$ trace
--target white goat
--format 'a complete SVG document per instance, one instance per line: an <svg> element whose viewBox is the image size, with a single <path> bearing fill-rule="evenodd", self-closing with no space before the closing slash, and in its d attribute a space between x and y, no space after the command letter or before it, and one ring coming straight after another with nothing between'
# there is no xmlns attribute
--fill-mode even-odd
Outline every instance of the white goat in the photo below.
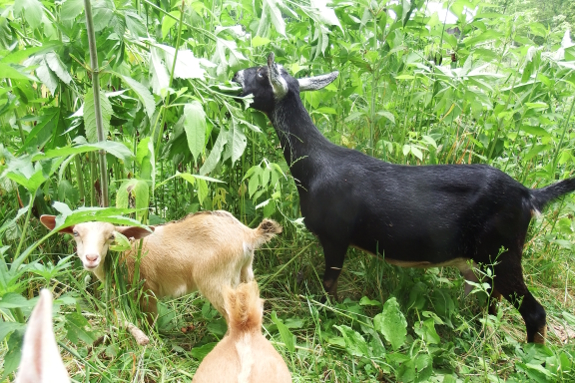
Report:
<svg viewBox="0 0 575 383"><path fill-rule="evenodd" d="M144 238L139 269L140 278L144 280L144 289L152 294L141 301L142 310L150 314L148 320L153 321L157 313L157 298L181 296L199 290L225 318L223 293L225 287L235 287L241 282L253 281L252 263L255 249L256 249L282 231L281 226L274 221L266 219L255 229L250 229L225 210L192 214L180 220L153 227L153 233L145 229L137 227L121 227L103 222L90 222L78 224L59 231L73 234L77 245L77 253L83 263L85 269L92 271L103 282L105 278L103 265L109 246L114 239L114 233L119 232L127 237L135 240ZM138 241L132 243L132 249L124 253L121 260L126 263L129 281L132 281L135 267ZM55 216L43 215L40 220L51 231L55 226Z"/></svg>
<svg viewBox="0 0 575 383"><path fill-rule="evenodd" d="M70 381L67 371L62 361L55 338L52 326L52 294L47 290L43 289L40 293L40 298L30 317L25 335L21 360L16 378L14 383L69 383Z"/></svg>
<svg viewBox="0 0 575 383"><path fill-rule="evenodd" d="M200 365L191 383L291 383L291 375L283 359L261 332L263 309L263 301L259 296L259 291L256 281L241 283L235 290L229 289L224 293L225 305L227 313L228 333L204 359Z"/></svg>

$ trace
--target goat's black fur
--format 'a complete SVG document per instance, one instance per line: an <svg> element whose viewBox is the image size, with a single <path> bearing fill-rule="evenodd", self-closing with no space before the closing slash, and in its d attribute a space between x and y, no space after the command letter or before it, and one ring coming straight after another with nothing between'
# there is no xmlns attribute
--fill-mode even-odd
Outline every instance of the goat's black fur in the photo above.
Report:
<svg viewBox="0 0 575 383"><path fill-rule="evenodd" d="M386 260L394 264L425 267L454 264L456 260L471 260L478 264L487 265L496 262L493 294L502 295L518 308L526 324L528 342L544 342L546 323L545 311L528 290L524 282L521 264L522 250L531 217L550 201L575 190L575 179L568 179L542 189L529 189L499 170L486 165L403 166L384 162L359 152L332 144L318 130L301 102L299 82L280 67L276 67L284 81L285 94L277 95L268 75L274 65L272 56L267 66L246 69L237 73L233 79L242 85L242 95L254 95L252 107L265 113L275 128L299 192L301 209L307 228L319 237L325 256L324 288L334 296L337 291L337 282L347 250L350 245L374 254L385 255Z"/></svg>

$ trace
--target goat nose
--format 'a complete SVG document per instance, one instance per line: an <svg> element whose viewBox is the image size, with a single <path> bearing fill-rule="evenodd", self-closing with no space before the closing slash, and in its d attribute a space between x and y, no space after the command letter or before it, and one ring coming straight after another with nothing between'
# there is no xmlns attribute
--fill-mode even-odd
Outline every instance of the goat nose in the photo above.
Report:
<svg viewBox="0 0 575 383"><path fill-rule="evenodd" d="M86 257L87 260L91 262L93 262L97 260L99 256L98 254L87 254Z"/></svg>

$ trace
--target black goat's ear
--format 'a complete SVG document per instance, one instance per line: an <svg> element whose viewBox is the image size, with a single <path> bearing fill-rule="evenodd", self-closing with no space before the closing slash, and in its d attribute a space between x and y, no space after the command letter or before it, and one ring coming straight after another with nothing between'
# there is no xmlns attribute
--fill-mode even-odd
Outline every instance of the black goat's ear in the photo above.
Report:
<svg viewBox="0 0 575 383"><path fill-rule="evenodd" d="M286 81L281 74L281 71L279 67L275 62L275 57L273 52L271 52L268 57L268 74L269 80L273 90L274 97L276 100L281 99L287 94L288 90L288 85Z"/></svg>
<svg viewBox="0 0 575 383"><path fill-rule="evenodd" d="M305 78L298 79L300 91L309 91L318 90L323 88L331 83L338 77L339 73L337 70L328 74Z"/></svg>

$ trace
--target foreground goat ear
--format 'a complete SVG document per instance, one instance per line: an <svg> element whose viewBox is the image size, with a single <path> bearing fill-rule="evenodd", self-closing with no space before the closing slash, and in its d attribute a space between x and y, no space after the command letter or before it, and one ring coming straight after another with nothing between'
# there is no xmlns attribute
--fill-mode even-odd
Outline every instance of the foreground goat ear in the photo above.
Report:
<svg viewBox="0 0 575 383"><path fill-rule="evenodd" d="M305 78L298 79L300 91L309 91L318 90L323 88L331 83L338 77L339 73L337 70L328 74Z"/></svg>
<svg viewBox="0 0 575 383"><path fill-rule="evenodd" d="M143 238L153 233L155 229L153 226L149 226L150 231L144 228L132 226L128 226L130 227L116 227L116 230L128 238L139 239Z"/></svg>
<svg viewBox="0 0 575 383"><path fill-rule="evenodd" d="M52 215L42 215L40 218L41 223L47 228L50 230L54 229L56 225L55 220L56 216ZM61 233L64 233L73 234L74 226L73 224L72 226L64 228L58 231Z"/></svg>
<svg viewBox="0 0 575 383"><path fill-rule="evenodd" d="M268 76L270 83L272 87L275 99L280 99L284 97L288 91L288 86L286 81L281 74L280 68L278 66L274 61L275 57L273 52L271 52L268 57L267 66L268 64Z"/></svg>
<svg viewBox="0 0 575 383"><path fill-rule="evenodd" d="M52 296L50 292L44 289L40 293L40 298L30 317L24 340L22 357L15 383L70 383L69 377L60 355L56 342L52 326Z"/></svg>

